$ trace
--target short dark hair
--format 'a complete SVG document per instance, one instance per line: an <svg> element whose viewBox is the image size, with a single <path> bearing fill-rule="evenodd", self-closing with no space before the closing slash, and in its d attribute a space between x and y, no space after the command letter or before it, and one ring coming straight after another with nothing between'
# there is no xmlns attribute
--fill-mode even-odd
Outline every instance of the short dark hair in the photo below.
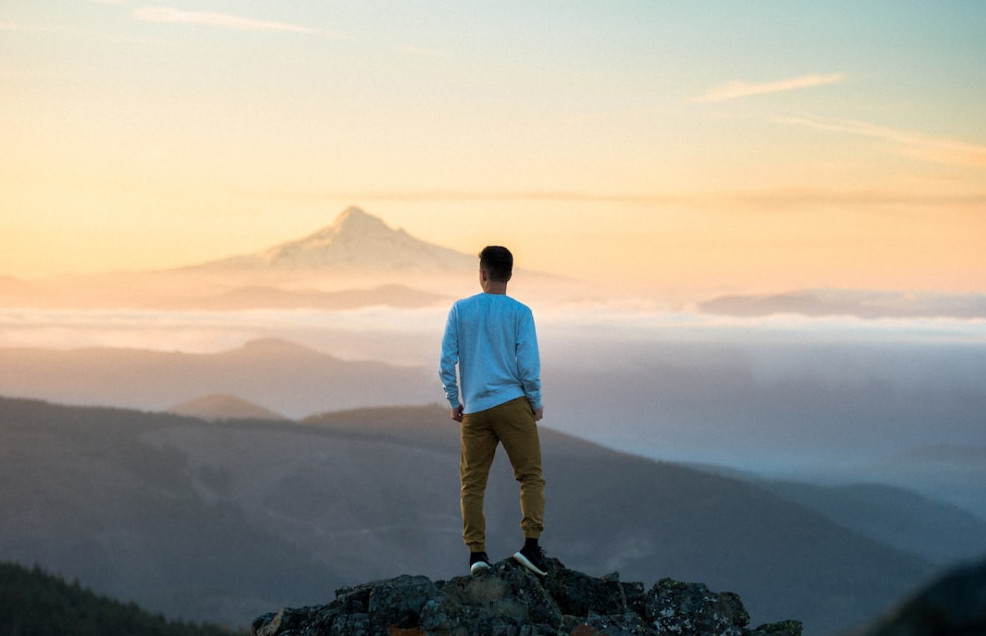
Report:
<svg viewBox="0 0 986 636"><path fill-rule="evenodd" d="M480 267L487 272L487 275L490 280L496 282L508 282L512 276L513 258L511 253L506 247L498 246L486 246L480 254Z"/></svg>

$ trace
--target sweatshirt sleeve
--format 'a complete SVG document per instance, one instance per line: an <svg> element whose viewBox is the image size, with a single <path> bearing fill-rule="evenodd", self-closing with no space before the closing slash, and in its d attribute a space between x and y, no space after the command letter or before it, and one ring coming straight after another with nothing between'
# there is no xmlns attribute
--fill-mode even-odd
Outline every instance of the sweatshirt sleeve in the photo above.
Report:
<svg viewBox="0 0 986 636"><path fill-rule="evenodd" d="M445 391L446 397L451 408L457 408L461 405L460 401L456 367L458 362L458 339L456 323L456 310L454 305L449 313L443 338L439 374Z"/></svg>
<svg viewBox="0 0 986 636"><path fill-rule="evenodd" d="M518 328L518 337L516 345L516 352L519 376L524 392L535 411L542 407L539 349L534 321L532 313L528 310L522 314Z"/></svg>

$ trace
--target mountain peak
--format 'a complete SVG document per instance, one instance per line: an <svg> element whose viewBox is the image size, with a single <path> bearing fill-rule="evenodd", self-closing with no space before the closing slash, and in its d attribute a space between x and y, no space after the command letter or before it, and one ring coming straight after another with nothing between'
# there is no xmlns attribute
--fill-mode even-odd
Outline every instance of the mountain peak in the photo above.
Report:
<svg viewBox="0 0 986 636"><path fill-rule="evenodd" d="M227 259L212 264L212 266L282 269L286 270L325 269L377 271L381 270L434 269L455 270L472 267L476 258L414 238L402 229L393 229L381 219L354 205L339 213L333 223L301 239L280 244L255 254Z"/></svg>
<svg viewBox="0 0 986 636"><path fill-rule="evenodd" d="M387 226L380 218L371 215L357 207L349 207L337 216L333 223L302 239L282 244L269 249L260 254L261 259L268 265L306 266L328 264L339 259L339 252L344 251L351 257L361 243L367 246L374 244L394 233L403 234L403 231L396 231Z"/></svg>
<svg viewBox="0 0 986 636"><path fill-rule="evenodd" d="M358 207L354 206L350 206L337 216L333 224L335 226L342 226L346 224L365 224L367 223L386 226L386 224L379 218L370 214Z"/></svg>
<svg viewBox="0 0 986 636"><path fill-rule="evenodd" d="M351 206L339 214L331 225L325 227L303 239L273 248L275 250L291 245L297 245L306 244L310 246L330 244L341 237L345 240L351 240L355 237L360 235L364 236L381 235L394 231L383 220L366 212L360 208ZM402 229L395 232L403 233Z"/></svg>

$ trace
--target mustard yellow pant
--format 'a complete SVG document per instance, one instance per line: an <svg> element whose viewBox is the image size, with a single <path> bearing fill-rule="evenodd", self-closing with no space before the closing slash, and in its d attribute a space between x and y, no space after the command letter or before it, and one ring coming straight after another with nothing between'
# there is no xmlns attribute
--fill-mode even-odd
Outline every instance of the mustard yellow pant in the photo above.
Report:
<svg viewBox="0 0 986 636"><path fill-rule="evenodd" d="M520 485L521 526L525 538L538 538L543 530L543 518L545 503L544 489L545 483L542 472L539 437L533 409L525 396L484 411L464 415L461 426L460 490L464 541L472 552L485 551L485 533L484 498L490 470L498 444L502 443L513 469L514 476Z"/></svg>

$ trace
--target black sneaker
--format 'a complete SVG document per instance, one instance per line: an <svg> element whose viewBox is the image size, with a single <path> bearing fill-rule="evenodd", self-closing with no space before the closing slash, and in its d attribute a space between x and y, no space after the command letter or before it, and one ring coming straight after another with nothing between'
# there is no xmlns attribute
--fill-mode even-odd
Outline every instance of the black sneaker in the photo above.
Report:
<svg viewBox="0 0 986 636"><path fill-rule="evenodd" d="M480 571L490 568L489 558L485 552L472 552L470 555L470 573L475 574Z"/></svg>
<svg viewBox="0 0 986 636"><path fill-rule="evenodd" d="M546 556L544 550L539 546L535 546L525 545L522 549L513 555L513 559L535 574L542 576L546 576Z"/></svg>

